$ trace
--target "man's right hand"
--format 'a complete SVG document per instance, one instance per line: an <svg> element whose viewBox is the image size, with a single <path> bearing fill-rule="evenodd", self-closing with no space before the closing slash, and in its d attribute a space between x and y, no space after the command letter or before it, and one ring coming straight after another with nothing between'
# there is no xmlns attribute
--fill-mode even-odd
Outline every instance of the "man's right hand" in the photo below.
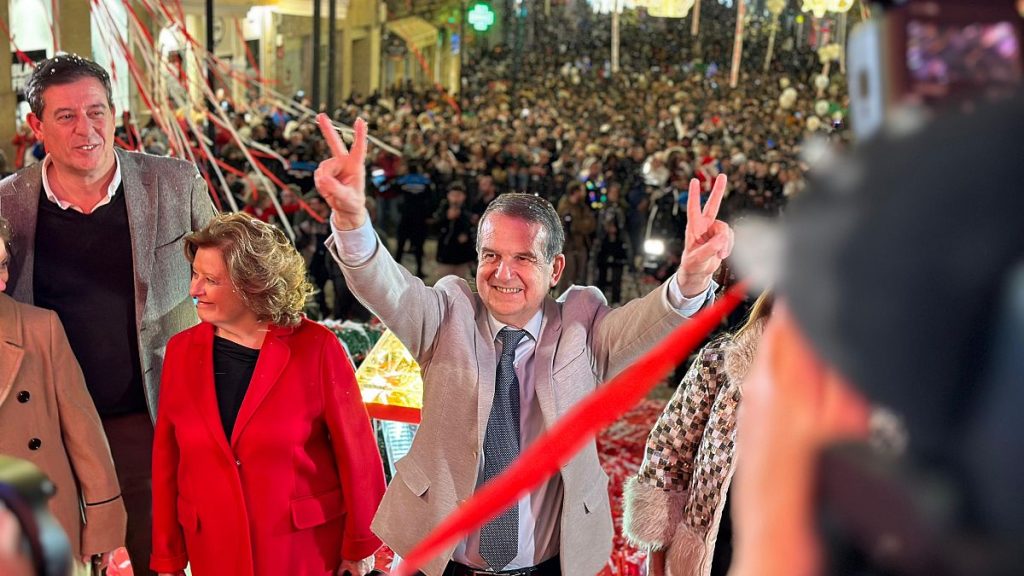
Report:
<svg viewBox="0 0 1024 576"><path fill-rule="evenodd" d="M367 126L363 119L357 119L354 126L355 131L351 151L348 150L326 114L321 113L316 117L319 127L331 151L332 157L321 162L313 175L319 193L332 209L332 221L339 230L350 230L358 228L364 224L366 219L365 194L365 169Z"/></svg>

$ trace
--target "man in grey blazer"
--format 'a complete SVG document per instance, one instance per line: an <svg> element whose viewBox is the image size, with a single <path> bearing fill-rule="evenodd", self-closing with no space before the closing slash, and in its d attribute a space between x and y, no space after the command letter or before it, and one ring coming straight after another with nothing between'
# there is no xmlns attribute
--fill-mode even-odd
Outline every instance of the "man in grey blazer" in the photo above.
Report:
<svg viewBox="0 0 1024 576"><path fill-rule="evenodd" d="M184 161L114 150L114 111L109 76L99 65L74 55L60 55L39 64L26 84L26 96L32 110L27 121L48 152L44 161L0 181L0 214L9 220L12 230L9 292L16 300L55 310L62 321L107 435L128 513L127 547L137 574L144 573L149 563L151 524L150 466L153 429L163 356L168 338L199 321L189 295L190 267L183 253L183 235L204 226L214 213L207 187L194 165ZM38 450L48 450L45 440Z"/></svg>
<svg viewBox="0 0 1024 576"><path fill-rule="evenodd" d="M393 260L373 233L364 207L366 124L358 120L351 154L325 120L319 120L334 157L323 162L315 173L318 190L331 206L334 233L327 245L342 267L352 292L392 330L420 363L424 381L422 422L408 456L396 462L397 472L372 523L374 531L400 555L407 552L483 483L501 472L513 458L601 382L613 376L714 297L711 275L732 249L732 231L715 217L727 182L718 180L705 212L699 207L699 189L694 189L681 269L661 288L616 310L608 307L602 294L594 287L572 287L556 300L548 296L564 270L564 235L558 214L547 201L526 193L497 196L479 221L477 293L464 280L449 275L430 288ZM600 466L593 440L549 481L506 512L421 569L429 576L465 576L513 571L534 576L557 574L591 576L601 570L610 555L613 533L606 477Z"/></svg>

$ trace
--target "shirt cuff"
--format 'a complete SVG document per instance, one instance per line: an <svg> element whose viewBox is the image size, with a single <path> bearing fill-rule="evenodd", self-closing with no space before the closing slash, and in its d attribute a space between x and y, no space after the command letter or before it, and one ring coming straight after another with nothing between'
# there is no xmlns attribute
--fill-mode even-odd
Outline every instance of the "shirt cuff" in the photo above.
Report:
<svg viewBox="0 0 1024 576"><path fill-rule="evenodd" d="M370 259L376 251L378 240L368 214L363 225L353 230L340 230L335 227L332 216L329 220L338 254L345 265L350 266L360 266Z"/></svg>
<svg viewBox="0 0 1024 576"><path fill-rule="evenodd" d="M714 295L719 286L713 279L707 289L702 293L690 298L684 297L675 274L669 281L668 300L670 305L681 315L686 317L690 317L699 312L703 306L714 302Z"/></svg>

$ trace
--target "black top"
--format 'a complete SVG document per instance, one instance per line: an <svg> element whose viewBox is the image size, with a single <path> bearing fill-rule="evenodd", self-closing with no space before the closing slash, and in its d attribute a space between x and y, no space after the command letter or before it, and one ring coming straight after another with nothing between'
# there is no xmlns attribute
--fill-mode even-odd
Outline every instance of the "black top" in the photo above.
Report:
<svg viewBox="0 0 1024 576"><path fill-rule="evenodd" d="M49 200L41 186L36 229L33 285L35 305L56 311L66 331L70 345L79 363L99 415L105 417L144 412L147 408L143 385L135 306L132 242L123 184L109 203L87 215L71 209L64 210Z"/></svg>
<svg viewBox="0 0 1024 576"><path fill-rule="evenodd" d="M215 335L214 339L213 356L215 388L219 411L226 436L230 441L235 421L248 388L261 350L249 348Z"/></svg>

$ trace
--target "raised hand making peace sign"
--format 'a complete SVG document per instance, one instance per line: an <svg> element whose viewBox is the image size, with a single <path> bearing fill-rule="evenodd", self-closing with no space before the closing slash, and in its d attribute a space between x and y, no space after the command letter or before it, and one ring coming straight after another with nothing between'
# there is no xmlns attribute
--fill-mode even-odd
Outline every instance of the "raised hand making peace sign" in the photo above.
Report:
<svg viewBox="0 0 1024 576"><path fill-rule="evenodd" d="M709 198L702 211L700 204L701 185L697 179L690 180L684 248L677 276L680 288L685 297L697 297L706 290L714 273L731 252L733 245L733 230L724 222L716 219L726 190L727 178L723 173L716 178Z"/></svg>
<svg viewBox="0 0 1024 576"><path fill-rule="evenodd" d="M365 195L365 166L367 134L367 125L363 119L357 119L354 126L354 136L351 150L347 149L327 115L322 113L316 117L319 127L331 151L332 157L321 162L314 174L315 185L318 191L333 211L332 220L339 230L350 230L360 227L366 220Z"/></svg>

